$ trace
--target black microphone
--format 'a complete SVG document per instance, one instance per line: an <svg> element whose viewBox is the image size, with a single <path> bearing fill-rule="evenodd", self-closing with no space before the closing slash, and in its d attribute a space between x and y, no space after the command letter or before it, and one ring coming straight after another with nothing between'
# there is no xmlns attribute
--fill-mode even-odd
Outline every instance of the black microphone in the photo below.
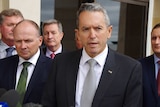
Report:
<svg viewBox="0 0 160 107"><path fill-rule="evenodd" d="M7 103L9 107L16 107L17 104L20 98L20 97L17 91L13 89L10 90L3 94L0 98L0 102L6 102Z"/></svg>
<svg viewBox="0 0 160 107"><path fill-rule="evenodd" d="M27 103L22 106L23 107L44 107L40 104L31 103Z"/></svg>
<svg viewBox="0 0 160 107"><path fill-rule="evenodd" d="M6 91L6 89L2 88L0 88L0 98Z"/></svg>

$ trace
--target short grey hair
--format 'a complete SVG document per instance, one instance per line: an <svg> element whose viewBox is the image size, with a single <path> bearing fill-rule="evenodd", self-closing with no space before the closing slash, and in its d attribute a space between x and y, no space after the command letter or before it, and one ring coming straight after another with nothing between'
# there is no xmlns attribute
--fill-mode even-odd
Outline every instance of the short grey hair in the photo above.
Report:
<svg viewBox="0 0 160 107"><path fill-rule="evenodd" d="M6 9L4 10L0 13L0 24L2 24L4 19L5 19L5 17L18 16L22 18L23 20L24 18L21 12L17 9Z"/></svg>
<svg viewBox="0 0 160 107"><path fill-rule="evenodd" d="M63 32L63 30L62 23L59 21L55 19L51 19L44 21L42 25L42 32L44 28L46 25L55 24L59 25L58 26L59 31L62 32Z"/></svg>
<svg viewBox="0 0 160 107"><path fill-rule="evenodd" d="M97 12L102 12L103 13L105 18L106 26L109 26L110 24L110 20L108 15L106 9L99 4L97 3L82 3L78 11L77 12L77 20L76 23L78 28L79 24L79 15L84 11Z"/></svg>

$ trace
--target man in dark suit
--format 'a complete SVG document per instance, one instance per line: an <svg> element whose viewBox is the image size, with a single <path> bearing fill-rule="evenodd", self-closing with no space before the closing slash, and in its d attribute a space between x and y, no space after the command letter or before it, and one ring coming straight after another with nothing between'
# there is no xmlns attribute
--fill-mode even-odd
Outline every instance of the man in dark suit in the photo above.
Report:
<svg viewBox="0 0 160 107"><path fill-rule="evenodd" d="M43 50L45 55L48 57L53 59L56 54L60 53L65 52L65 51L64 47L63 47L61 42L63 38L64 34L63 32L63 28L61 22L55 19L49 19L51 20L47 20L43 22L42 27L42 32L44 40L44 48L42 45L42 50Z"/></svg>
<svg viewBox="0 0 160 107"><path fill-rule="evenodd" d="M76 34L79 38L84 47L82 50L78 50L73 52L65 53L57 55L53 61L52 72L49 76L44 94L42 98L42 104L46 107L142 107L142 71L141 64L137 61L129 57L120 54L108 48L107 41L110 37L112 32L112 27L110 24L108 16L105 9L100 6L99 4L95 3L85 3L81 5L81 6L77 14L77 27ZM90 60L94 61L95 63L93 67L89 67ZM92 81L88 81L88 79L92 79ZM86 96L88 93L91 95ZM91 78L94 76L96 78ZM91 84L86 84L89 82ZM93 88L90 87L93 86Z"/></svg>
<svg viewBox="0 0 160 107"><path fill-rule="evenodd" d="M158 70L160 67L159 63L157 62L160 61L160 23L159 23L157 24L153 27L153 28L151 32L151 41L152 49L154 53L154 54L151 55L144 58L140 59L141 65L142 63L143 73L143 107L160 107L160 93L158 96Z"/></svg>
<svg viewBox="0 0 160 107"><path fill-rule="evenodd" d="M42 36L40 36L39 32L39 28L37 24L34 22L30 20L24 20L19 23L18 23L14 29L13 34L14 38L14 42L18 55L13 56L6 58L0 60L0 88L4 88L7 90L13 89L17 90L17 88L23 67L23 62L29 62L30 64L27 69L28 71L28 73L26 85L26 89L24 97L23 104L28 103L34 103L39 104L41 100L42 92L48 75L49 67L51 66L52 60L44 55L43 56L43 52L40 52L39 46L40 47L42 43Z"/></svg>

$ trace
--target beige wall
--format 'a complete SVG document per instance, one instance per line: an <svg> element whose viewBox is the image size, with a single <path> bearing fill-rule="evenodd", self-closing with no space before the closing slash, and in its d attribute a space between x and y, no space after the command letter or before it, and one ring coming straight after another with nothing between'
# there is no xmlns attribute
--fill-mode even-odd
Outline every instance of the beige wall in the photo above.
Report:
<svg viewBox="0 0 160 107"><path fill-rule="evenodd" d="M40 9L41 9L40 5L41 1L39 0L10 0L9 3L9 7L12 8L16 8L20 10L24 16L24 18L33 20L39 24L40 26Z"/></svg>
<svg viewBox="0 0 160 107"><path fill-rule="evenodd" d="M40 25L40 20L41 0L0 0L0 11L4 10L2 9L12 8L19 9L22 13L25 19L30 19L34 21L39 25ZM1 34L0 37L1 39Z"/></svg>
<svg viewBox="0 0 160 107"><path fill-rule="evenodd" d="M160 10L159 12L160 8L160 0L153 0L155 1L154 5L153 16L153 26L158 23L160 23Z"/></svg>
<svg viewBox="0 0 160 107"><path fill-rule="evenodd" d="M153 52L152 53L151 42L151 31L154 25L158 23L160 23L160 11L159 13L160 7L160 0L150 0L149 8L148 21L147 37L146 50L146 56L148 56L152 54Z"/></svg>
<svg viewBox="0 0 160 107"><path fill-rule="evenodd" d="M8 2L10 1L6 0L0 0L0 13L3 9L7 9L9 7L9 3ZM0 37L1 39L1 35L0 33Z"/></svg>
<svg viewBox="0 0 160 107"><path fill-rule="evenodd" d="M20 10L24 16L24 18L33 20L34 21L38 24L40 25L40 20L41 0L0 0L0 11L2 11L4 9L11 8L15 8Z"/></svg>
<svg viewBox="0 0 160 107"><path fill-rule="evenodd" d="M4 8L5 9L9 7L9 1L7 0L0 0L0 10L1 12Z"/></svg>

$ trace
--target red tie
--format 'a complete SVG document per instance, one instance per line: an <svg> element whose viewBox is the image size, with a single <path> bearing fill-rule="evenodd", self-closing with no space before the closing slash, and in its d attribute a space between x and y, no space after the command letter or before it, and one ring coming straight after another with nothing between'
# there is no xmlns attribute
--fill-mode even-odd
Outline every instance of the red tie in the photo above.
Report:
<svg viewBox="0 0 160 107"><path fill-rule="evenodd" d="M51 59L54 59L55 55L53 52L52 54L50 54Z"/></svg>
<svg viewBox="0 0 160 107"><path fill-rule="evenodd" d="M158 71L157 80L158 94L159 97L160 95L160 66L159 68L160 64L160 61L157 62L159 66L157 67L159 67Z"/></svg>

